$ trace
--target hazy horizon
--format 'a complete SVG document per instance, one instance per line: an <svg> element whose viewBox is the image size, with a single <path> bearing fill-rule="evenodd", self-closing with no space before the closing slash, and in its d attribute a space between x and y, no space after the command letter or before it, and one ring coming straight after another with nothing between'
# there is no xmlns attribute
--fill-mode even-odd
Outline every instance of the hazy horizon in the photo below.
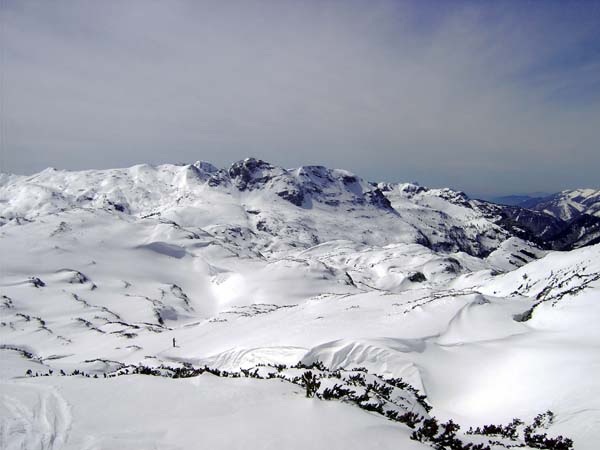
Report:
<svg viewBox="0 0 600 450"><path fill-rule="evenodd" d="M111 1L101 3L60 1L54 2L4 0L0 7L1 32L0 171L30 174L50 166L72 170L208 160L221 168L250 155L284 167L314 164L350 170L368 180L396 182L416 181L430 187L451 187L479 197L580 188L600 188L598 169L600 165L600 2L578 1L425 2L384 0L372 2L349 1L175 2Z"/></svg>

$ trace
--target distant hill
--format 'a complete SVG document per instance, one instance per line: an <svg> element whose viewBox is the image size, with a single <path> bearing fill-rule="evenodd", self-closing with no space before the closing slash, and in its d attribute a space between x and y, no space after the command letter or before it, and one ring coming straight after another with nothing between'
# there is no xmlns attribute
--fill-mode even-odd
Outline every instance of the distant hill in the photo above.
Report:
<svg viewBox="0 0 600 450"><path fill-rule="evenodd" d="M556 194L544 193L532 193L530 194L521 194L511 195L492 197L486 200L502 205L527 207L526 204L535 204L540 201L546 198Z"/></svg>

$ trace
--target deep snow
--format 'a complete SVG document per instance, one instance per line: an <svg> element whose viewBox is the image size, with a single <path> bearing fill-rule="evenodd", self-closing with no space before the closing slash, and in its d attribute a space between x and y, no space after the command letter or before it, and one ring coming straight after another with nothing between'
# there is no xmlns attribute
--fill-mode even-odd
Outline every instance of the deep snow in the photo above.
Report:
<svg viewBox="0 0 600 450"><path fill-rule="evenodd" d="M330 370L363 367L380 376L400 377L427 395L434 415L444 420L450 417L465 427L530 418L549 409L556 413L556 422L547 432L573 437L576 449L594 449L600 438L600 337L599 326L600 244L568 252L546 252L516 237L464 203L460 194L447 190L415 192L414 185L387 186L383 191L347 172L311 167L288 171L248 160L224 172L204 163L188 166L139 166L109 171L64 172L50 169L31 177L0 176L0 301L1 448L242 448L430 448L410 440L408 427L341 402L306 399L300 387L277 380L227 379L208 375L180 380L137 375L106 379L101 376L131 364L208 366L230 371L261 365L323 362ZM60 371L82 370L101 379L58 376ZM24 379L26 370L54 376Z"/></svg>

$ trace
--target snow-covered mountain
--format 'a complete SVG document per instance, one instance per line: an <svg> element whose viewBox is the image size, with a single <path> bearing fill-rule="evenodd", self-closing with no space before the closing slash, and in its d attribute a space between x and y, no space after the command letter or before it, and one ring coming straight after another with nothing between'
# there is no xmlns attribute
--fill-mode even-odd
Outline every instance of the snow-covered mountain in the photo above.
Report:
<svg viewBox="0 0 600 450"><path fill-rule="evenodd" d="M543 241L541 245L550 248L566 250L600 242L600 191L591 189L579 189L575 190L567 190L543 197L531 198L518 203L517 214L522 215L524 210L540 212L540 217L543 217L542 226L538 228ZM509 212L515 208L504 206L502 208ZM553 216L554 222L548 219Z"/></svg>
<svg viewBox="0 0 600 450"><path fill-rule="evenodd" d="M577 189L575 190L565 190L546 197L531 200L521 203L520 206L543 212L565 221L570 221L583 214L600 217L600 191L592 189Z"/></svg>
<svg viewBox="0 0 600 450"><path fill-rule="evenodd" d="M486 256L499 247L501 243L515 236L547 249L557 231L563 231L562 223L546 215L519 208L505 207L470 199L463 193L445 189L429 189L409 184L372 184L346 171L310 166L287 170L250 158L233 164L229 169L217 169L209 163L201 162L191 165L136 166L124 169L71 172L49 169L32 176L3 175L0 187L0 221L31 220L38 216L78 208L111 210L137 218L158 217L184 227L201 228L228 241L242 242L261 252L276 252L283 249L311 246L334 239L347 239L367 244L382 245L399 242L424 244L434 250L455 251L459 250L477 256ZM339 221L342 214L347 220Z"/></svg>
<svg viewBox="0 0 600 450"><path fill-rule="evenodd" d="M480 256L485 254L496 245L485 238L489 236L489 224L493 224L502 231L500 240L513 236L535 244L544 249L568 250L600 242L600 217L582 213L569 222L546 212L519 206L503 205L469 198L466 194L448 189L431 189L411 184L392 185L381 182L380 187L397 208L411 208L414 203L439 213L440 220L434 221L435 235L439 235L439 228L454 226L453 240L462 242L462 248ZM469 233L471 229L472 246L466 247L463 232ZM473 235L472 230L477 230Z"/></svg>
<svg viewBox="0 0 600 450"><path fill-rule="evenodd" d="M564 222L542 212L472 200L463 193L408 184L369 183L348 171L311 166L286 170L253 158L220 170L205 161L189 165L136 166L125 169L72 172L49 169L31 176L0 175L0 420L0 441L5 448L239 448L243 445L260 448L430 448L455 438L454 448L571 448L552 436L572 437L576 449L593 449L600 437L596 424L600 419L600 369L597 296L600 292L600 244L564 252L550 251L550 243ZM515 425L515 432L476 432L487 423L508 423L515 417L538 424L529 428ZM443 433L444 426L429 436L435 416L440 421L454 420L463 430ZM568 242L589 243L585 233ZM554 414L535 417L548 409Z"/></svg>

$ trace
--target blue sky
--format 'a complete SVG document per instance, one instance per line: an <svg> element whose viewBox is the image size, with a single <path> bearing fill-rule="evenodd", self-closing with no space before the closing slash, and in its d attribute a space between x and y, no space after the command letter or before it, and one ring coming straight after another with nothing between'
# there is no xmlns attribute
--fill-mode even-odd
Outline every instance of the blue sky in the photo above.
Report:
<svg viewBox="0 0 600 450"><path fill-rule="evenodd" d="M0 4L2 76L0 81L2 142L0 163L2 171L31 173L49 166L70 169L120 167L138 163L191 162L202 158L222 167L250 155L289 167L312 163L349 169L371 180L414 181L433 186L449 186L480 195L556 190L577 187L600 187L600 1L421 2L379 1L104 1L5 1Z"/></svg>

